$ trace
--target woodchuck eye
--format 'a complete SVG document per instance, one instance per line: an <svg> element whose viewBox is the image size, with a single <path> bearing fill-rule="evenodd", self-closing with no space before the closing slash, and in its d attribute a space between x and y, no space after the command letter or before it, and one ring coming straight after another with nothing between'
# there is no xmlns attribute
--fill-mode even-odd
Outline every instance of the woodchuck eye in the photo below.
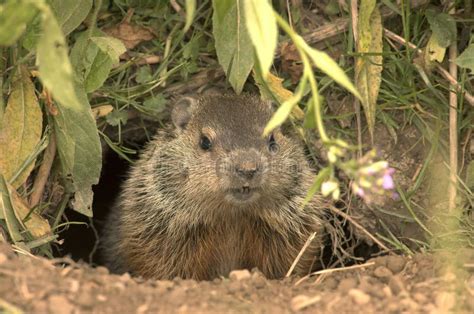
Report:
<svg viewBox="0 0 474 314"><path fill-rule="evenodd" d="M203 135L202 134L200 141L200 146L203 150L207 151L211 149L212 145L211 141L207 136Z"/></svg>
<svg viewBox="0 0 474 314"><path fill-rule="evenodd" d="M271 153L275 153L278 152L279 148L279 145L277 144L273 133L269 136L268 141L268 148Z"/></svg>

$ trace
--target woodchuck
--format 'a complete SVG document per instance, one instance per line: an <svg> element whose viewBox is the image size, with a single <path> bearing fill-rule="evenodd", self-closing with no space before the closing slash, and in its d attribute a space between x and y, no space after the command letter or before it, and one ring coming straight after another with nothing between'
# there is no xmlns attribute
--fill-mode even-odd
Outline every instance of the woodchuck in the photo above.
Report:
<svg viewBox="0 0 474 314"><path fill-rule="evenodd" d="M322 219L324 208L322 200L317 196L303 207L305 197L316 177L307 160L301 142L295 135L278 128L265 138L261 135L273 112L271 104L251 95L216 94L194 98L185 97L175 103L171 115L172 126L159 132L148 144L138 161L133 165L119 198L106 223L102 244L106 263L113 272L127 272L147 278L170 279L177 277L204 280L227 275L231 270L258 268L268 278L279 278L284 276L311 234L316 231L316 236L301 258L295 269L296 274L304 275L312 269L322 250L324 229Z"/></svg>

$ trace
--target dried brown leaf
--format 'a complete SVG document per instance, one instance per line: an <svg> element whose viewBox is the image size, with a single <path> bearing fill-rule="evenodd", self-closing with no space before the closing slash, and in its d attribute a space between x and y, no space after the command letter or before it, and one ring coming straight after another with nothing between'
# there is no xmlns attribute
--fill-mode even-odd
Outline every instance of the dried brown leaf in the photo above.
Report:
<svg viewBox="0 0 474 314"><path fill-rule="evenodd" d="M128 50L132 49L142 42L151 40L155 38L154 34L149 28L138 25L132 24L125 20L121 23L103 30L105 33L122 41Z"/></svg>
<svg viewBox="0 0 474 314"><path fill-rule="evenodd" d="M19 170L21 166L32 153L40 140L42 128L42 113L35 93L35 89L28 72L25 67L20 67L14 78L11 92L0 129L0 171L8 182L11 180ZM34 161L22 171L12 184L16 188L25 182L34 166Z"/></svg>

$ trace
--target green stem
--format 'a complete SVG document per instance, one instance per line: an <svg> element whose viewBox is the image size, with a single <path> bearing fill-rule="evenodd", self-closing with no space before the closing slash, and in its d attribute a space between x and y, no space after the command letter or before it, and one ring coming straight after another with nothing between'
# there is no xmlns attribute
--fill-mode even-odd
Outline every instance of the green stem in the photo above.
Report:
<svg viewBox="0 0 474 314"><path fill-rule="evenodd" d="M315 122L322 141L327 144L330 140L326 133L323 122L322 118L322 114L321 103L319 97L318 89L316 80L313 73L311 64L303 47L305 46L300 43L304 43L304 39L293 31L288 23L276 12L274 12L275 17L278 24L290 37L294 44L302 60L304 67L303 79L308 79L309 81L312 94L315 118Z"/></svg>

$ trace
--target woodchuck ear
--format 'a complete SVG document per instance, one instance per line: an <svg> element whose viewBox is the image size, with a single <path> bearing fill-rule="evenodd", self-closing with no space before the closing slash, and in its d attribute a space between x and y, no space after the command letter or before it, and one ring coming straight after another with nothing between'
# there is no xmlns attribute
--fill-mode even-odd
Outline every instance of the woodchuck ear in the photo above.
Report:
<svg viewBox="0 0 474 314"><path fill-rule="evenodd" d="M175 127L180 131L186 129L187 126L191 118L193 110L197 107L197 102L196 98L190 97L182 97L174 104L171 115L171 119Z"/></svg>

